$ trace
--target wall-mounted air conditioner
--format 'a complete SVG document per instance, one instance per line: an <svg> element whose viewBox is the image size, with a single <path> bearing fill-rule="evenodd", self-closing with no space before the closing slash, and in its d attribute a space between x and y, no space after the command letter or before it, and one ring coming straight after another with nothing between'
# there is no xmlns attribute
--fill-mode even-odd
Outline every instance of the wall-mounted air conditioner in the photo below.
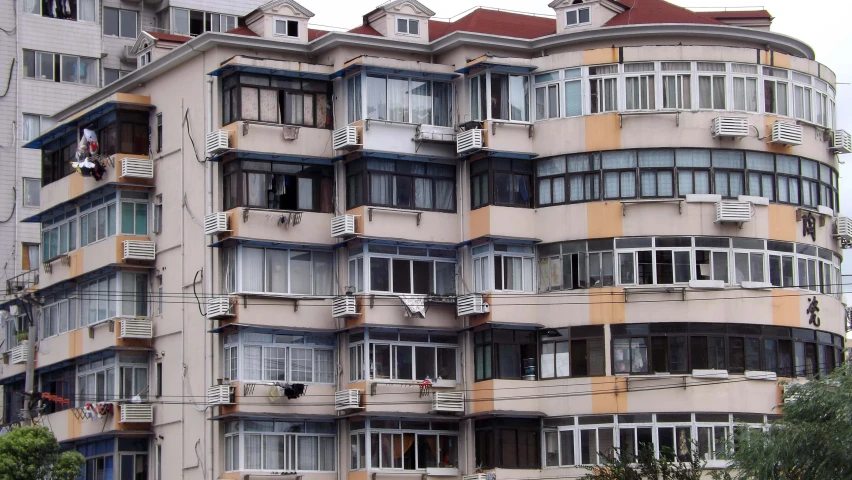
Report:
<svg viewBox="0 0 852 480"><path fill-rule="evenodd" d="M842 216L838 216L835 221L835 232L834 237L841 241L843 244L847 245L852 244L852 220L848 217Z"/></svg>
<svg viewBox="0 0 852 480"><path fill-rule="evenodd" d="M484 314L490 312L490 307L488 303L483 300L483 295L478 293L470 293L472 294L461 295L457 297L457 316L462 316Z"/></svg>
<svg viewBox="0 0 852 480"><path fill-rule="evenodd" d="M464 392L454 392L433 392L432 410L436 412L464 412Z"/></svg>
<svg viewBox="0 0 852 480"><path fill-rule="evenodd" d="M360 404L360 396L361 390L357 389L349 389L335 392L335 410L339 411L351 409L357 409L362 408Z"/></svg>
<svg viewBox="0 0 852 480"><path fill-rule="evenodd" d="M788 123L780 121L775 121L772 126L771 137L771 143L778 143L788 145L801 145L803 137L803 126L792 123Z"/></svg>
<svg viewBox="0 0 852 480"><path fill-rule="evenodd" d="M334 216L331 221L331 236L337 238L356 234L356 215L345 214Z"/></svg>
<svg viewBox="0 0 852 480"><path fill-rule="evenodd" d="M207 388L207 405L230 405L235 403L235 388L228 384L224 384L220 385L214 385Z"/></svg>
<svg viewBox="0 0 852 480"><path fill-rule="evenodd" d="M228 130L215 130L207 134L206 139L206 150L209 155L216 155L222 153L230 149L229 146Z"/></svg>
<svg viewBox="0 0 852 480"><path fill-rule="evenodd" d="M218 296L216 297L212 297L207 299L207 307L206 318L212 320L233 317L234 313L229 296Z"/></svg>
<svg viewBox="0 0 852 480"><path fill-rule="evenodd" d="M852 153L852 136L844 130L833 130L832 132L830 149L837 153L845 154Z"/></svg>
<svg viewBox="0 0 852 480"><path fill-rule="evenodd" d="M333 131L332 140L333 149L338 150L357 146L359 145L358 138L358 128L355 126L349 125Z"/></svg>
<svg viewBox="0 0 852 480"><path fill-rule="evenodd" d="M749 136L749 123L747 118L743 117L731 117L721 116L713 119L712 126L712 131L713 137L745 137Z"/></svg>
<svg viewBox="0 0 852 480"><path fill-rule="evenodd" d="M22 340L19 344L11 349L10 354L10 364L23 364L27 362L27 356L28 340Z"/></svg>
<svg viewBox="0 0 852 480"><path fill-rule="evenodd" d="M751 220L754 214L754 210L753 206L750 202L732 201L720 201L715 204L716 208L716 222L725 223L738 223L747 222Z"/></svg>
<svg viewBox="0 0 852 480"><path fill-rule="evenodd" d="M218 235L222 233L229 232L228 225L228 212L214 212L204 217L204 235Z"/></svg>
<svg viewBox="0 0 852 480"><path fill-rule="evenodd" d="M151 261L155 260L156 252L155 244L153 241L139 240L125 240L123 243L123 260L134 260Z"/></svg>
<svg viewBox="0 0 852 480"><path fill-rule="evenodd" d="M341 295L334 297L332 304L332 314L333 318L352 316L358 316L356 296L352 295Z"/></svg>
<svg viewBox="0 0 852 480"><path fill-rule="evenodd" d="M483 147L484 130L480 129L472 129L457 133L457 154L465 154L474 152L482 149Z"/></svg>

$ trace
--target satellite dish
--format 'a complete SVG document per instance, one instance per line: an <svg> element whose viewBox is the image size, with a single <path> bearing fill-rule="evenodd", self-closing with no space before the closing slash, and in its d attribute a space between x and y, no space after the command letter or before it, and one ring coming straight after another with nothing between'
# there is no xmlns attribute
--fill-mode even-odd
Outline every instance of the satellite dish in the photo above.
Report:
<svg viewBox="0 0 852 480"><path fill-rule="evenodd" d="M283 395L283 390L280 386L274 385L269 388L267 397L270 403L276 403Z"/></svg>

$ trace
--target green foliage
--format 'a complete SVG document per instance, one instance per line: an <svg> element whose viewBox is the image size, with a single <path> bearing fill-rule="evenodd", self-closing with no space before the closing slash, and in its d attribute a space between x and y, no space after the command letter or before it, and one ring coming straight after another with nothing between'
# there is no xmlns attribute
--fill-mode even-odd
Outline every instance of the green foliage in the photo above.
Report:
<svg viewBox="0 0 852 480"><path fill-rule="evenodd" d="M662 447L659 459L655 458L652 445L643 445L638 456L626 453L622 454L615 452L611 454L601 453L603 460L601 465L583 467L591 472L582 477L586 480L700 480L706 464L698 452L697 445L693 445L692 452L689 458L678 462L674 462L675 454L670 448Z"/></svg>
<svg viewBox="0 0 852 480"><path fill-rule="evenodd" d="M843 367L824 378L812 380L802 385L791 386L784 395L783 416L766 431L740 429L735 437L736 446L729 460L737 479L777 480L846 480L852 478L852 378L852 371L847 367Z"/></svg>
<svg viewBox="0 0 852 480"><path fill-rule="evenodd" d="M46 478L53 480L75 480L80 474L85 463L84 457L77 452L71 451L60 453L60 446L49 429L37 426L16 428L4 435L0 436L0 480L42 480Z"/></svg>

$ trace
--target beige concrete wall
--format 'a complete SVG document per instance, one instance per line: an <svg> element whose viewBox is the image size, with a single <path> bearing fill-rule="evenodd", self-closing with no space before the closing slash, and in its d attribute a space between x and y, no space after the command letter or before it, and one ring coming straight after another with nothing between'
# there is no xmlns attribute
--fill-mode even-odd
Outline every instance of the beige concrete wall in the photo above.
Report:
<svg viewBox="0 0 852 480"><path fill-rule="evenodd" d="M73 359L82 355L116 347L134 347L142 349L150 347L152 341L141 339L120 339L121 319L116 319L103 322L87 327L78 328L69 332L48 338L39 341L35 367L41 368L55 364L69 359Z"/></svg>
<svg viewBox="0 0 852 480"><path fill-rule="evenodd" d="M123 258L123 241L130 240L149 241L149 237L144 236L114 235L90 244L71 252L67 256L67 266L60 258L51 262L51 272L47 274L44 263L39 266L39 288L44 288L82 275L110 265L128 264Z"/></svg>
<svg viewBox="0 0 852 480"><path fill-rule="evenodd" d="M319 128L298 127L298 137L294 140L284 140L282 126L239 121L221 128L232 132L229 139L231 148L251 152L261 152L265 153L328 158L334 154L331 144L331 130Z"/></svg>
<svg viewBox="0 0 852 480"><path fill-rule="evenodd" d="M422 211L419 226L417 223L417 210L393 211L386 209L380 209L363 206L348 210L347 214L359 215L356 221L356 233L368 238L385 238L427 243L434 243L455 244L461 241L459 220L456 214L450 213ZM372 221L368 211L372 209Z"/></svg>
<svg viewBox="0 0 852 480"><path fill-rule="evenodd" d="M337 241L330 236L332 213L301 212L301 222L297 225L279 226L278 221L282 214L291 213L279 210L270 210L238 207L228 211L230 233L221 235L218 239L223 240L230 237L291 243L321 245L333 245ZM248 216L245 220L246 210Z"/></svg>

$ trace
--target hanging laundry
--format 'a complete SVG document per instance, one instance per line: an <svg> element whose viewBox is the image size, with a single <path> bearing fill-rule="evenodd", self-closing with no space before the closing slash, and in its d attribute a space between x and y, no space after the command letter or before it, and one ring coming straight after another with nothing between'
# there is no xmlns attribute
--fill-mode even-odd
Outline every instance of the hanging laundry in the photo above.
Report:
<svg viewBox="0 0 852 480"><path fill-rule="evenodd" d="M97 135L95 131L88 129L83 129L83 136L88 146L89 153L92 155L96 155L99 149L99 145Z"/></svg>

